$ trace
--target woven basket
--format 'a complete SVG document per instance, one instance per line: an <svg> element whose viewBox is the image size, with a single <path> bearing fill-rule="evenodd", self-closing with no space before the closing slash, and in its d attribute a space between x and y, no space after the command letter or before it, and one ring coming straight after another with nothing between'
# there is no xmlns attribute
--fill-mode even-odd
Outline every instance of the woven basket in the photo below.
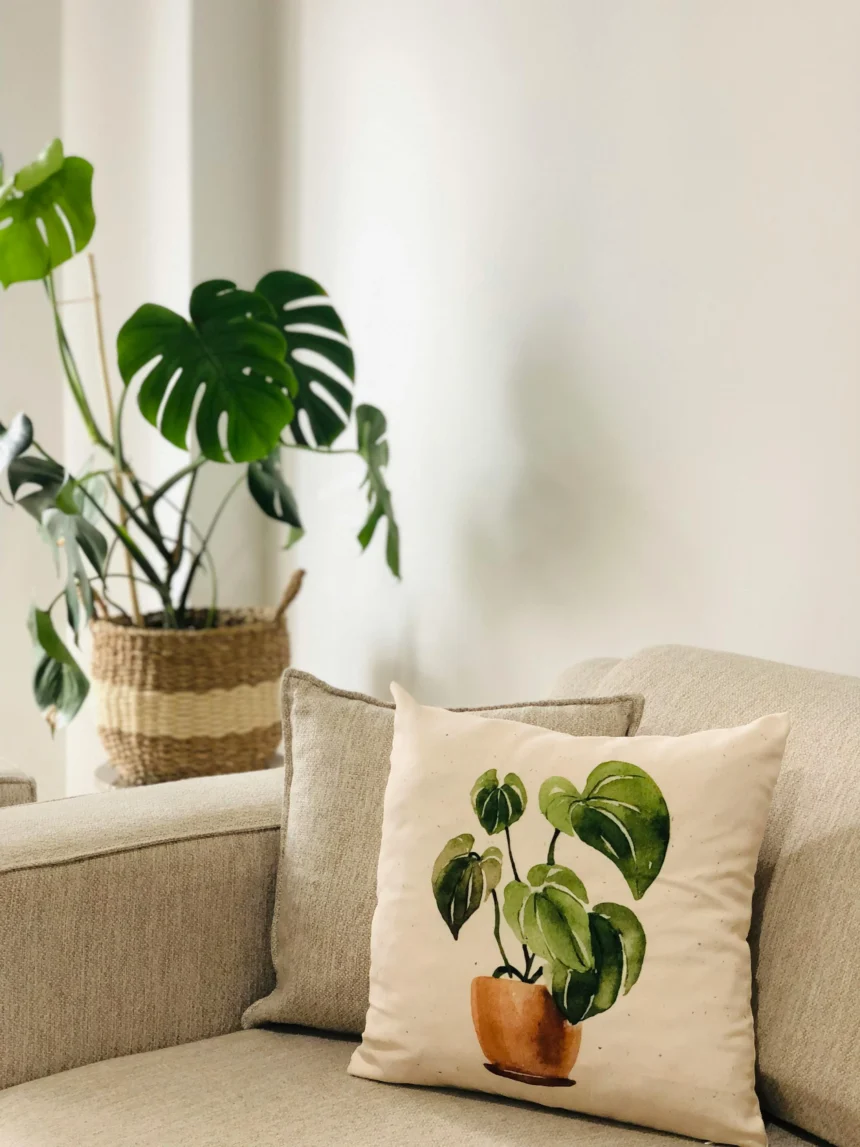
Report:
<svg viewBox="0 0 860 1147"><path fill-rule="evenodd" d="M179 630L135 627L120 621L93 621L92 676L99 736L124 785L140 785L183 778L252 770L265 767L280 742L279 681L290 655L284 611L297 592L302 577L295 576L278 609L220 610L217 627ZM202 623L206 610L194 617Z"/></svg>

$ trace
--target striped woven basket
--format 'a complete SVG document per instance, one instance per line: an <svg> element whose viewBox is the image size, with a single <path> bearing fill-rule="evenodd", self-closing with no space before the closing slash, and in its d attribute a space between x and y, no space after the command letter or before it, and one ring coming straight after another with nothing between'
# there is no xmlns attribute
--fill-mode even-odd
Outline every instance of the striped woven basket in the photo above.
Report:
<svg viewBox="0 0 860 1147"><path fill-rule="evenodd" d="M140 785L189 777L255 770L265 767L280 742L279 680L291 657L284 610L299 590L301 574L295 576L277 609L219 610L217 627L179 630L135 627L120 621L93 621L92 676L99 736L124 785ZM194 619L203 622L205 610Z"/></svg>

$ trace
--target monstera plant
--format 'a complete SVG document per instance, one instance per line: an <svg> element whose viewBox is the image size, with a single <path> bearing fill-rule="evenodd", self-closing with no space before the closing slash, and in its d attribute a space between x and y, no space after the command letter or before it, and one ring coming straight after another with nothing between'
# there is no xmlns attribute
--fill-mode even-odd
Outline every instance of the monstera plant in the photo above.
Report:
<svg viewBox="0 0 860 1147"><path fill-rule="evenodd" d="M493 935L501 960L490 976L473 980L472 1011L477 1035L493 1072L538 1085L564 1085L579 1049L579 1024L608 1010L634 987L642 970L646 952L646 932L632 907L608 901L590 905L588 892L574 869L556 861L559 835L572 837L606 857L621 872L634 900L640 901L660 872L671 836L669 812L659 787L644 770L628 762L606 761L592 770L581 791L566 777L552 776L540 786L538 808L553 830L544 862L532 865L522 880L514 856L511 829L524 815L528 804L527 789L518 775L509 772L500 782L495 768L482 773L471 790L471 803L482 829L490 836L505 835L505 852L492 844L478 851L473 834L465 833L448 841L436 861L430 878L437 908L455 941L468 920L489 900L493 903ZM506 858L511 878L499 896ZM520 1046L520 1062L510 1063L511 1049ZM511 988L493 987L488 980L511 981ZM502 937L503 919L516 947ZM510 958L509 951L521 951L521 957Z"/></svg>
<svg viewBox="0 0 860 1147"><path fill-rule="evenodd" d="M40 656L34 682L37 703L53 728L68 723L80 709L88 690L87 679L55 619L54 607L65 601L65 620L74 643L94 617L144 629L176 630L220 628L216 575L210 543L226 502L243 484L261 512L285 527L287 545L302 537L302 517L281 465L283 450L358 456L365 464L368 511L357 540L366 549L383 518L387 531L386 558L391 571L399 577L399 537L385 474L388 458L385 416L372 405L353 406L355 363L346 330L322 285L293 271L272 271L248 291L225 279L202 282L191 293L187 317L152 302L141 305L119 330L116 351L122 387L116 404L110 387L93 262L90 267L107 417L96 411L66 333L55 271L87 247L95 229L91 163L66 154L57 139L33 162L4 181L0 164L0 280L4 288L33 279L43 283L65 380L94 449L89 462L80 469L50 455L26 413L13 414L0 428L0 474L8 480L10 504L31 515L64 572L64 584L53 602L31 612L31 631ZM169 478L152 484L138 471L126 448L125 421L134 394L140 415L188 456ZM231 465L238 475L210 522L194 524L194 492L203 469ZM202 613L190 607L193 586L204 573L210 583L210 607ZM140 611L138 586L152 590L158 608L146 616ZM120 579L128 585L127 606L119 605L113 588ZM332 448L349 429L354 444ZM117 553L125 555L122 569L112 560Z"/></svg>

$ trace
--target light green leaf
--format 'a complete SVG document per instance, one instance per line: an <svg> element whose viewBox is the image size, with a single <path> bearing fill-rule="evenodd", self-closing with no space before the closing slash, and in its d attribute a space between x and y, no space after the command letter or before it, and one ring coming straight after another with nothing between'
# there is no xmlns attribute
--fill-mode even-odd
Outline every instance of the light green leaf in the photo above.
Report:
<svg viewBox="0 0 860 1147"><path fill-rule="evenodd" d="M569 835L574 835L609 858L621 872L637 901L643 896L659 873L666 855L670 834L669 812L659 787L644 770L628 762L608 761L597 766L589 775L585 789L581 794L565 777L551 777L540 787L539 802L543 814L553 827Z"/></svg>
<svg viewBox="0 0 860 1147"><path fill-rule="evenodd" d="M502 867L503 857L500 849L490 846L481 855L481 864L483 872L485 885L485 892L484 899L488 898L492 892L498 885L502 875Z"/></svg>
<svg viewBox="0 0 860 1147"><path fill-rule="evenodd" d="M95 219L92 203L92 165L78 157L63 157L61 141L55 139L36 160L19 171L11 185L5 183L0 200L0 281L6 287L16 282L45 278L51 271L85 248L94 231Z"/></svg>
<svg viewBox="0 0 860 1147"><path fill-rule="evenodd" d="M637 981L641 972L646 952L646 935L641 923L633 911L625 906L609 902L605 902L594 906L592 914L605 920L615 932L623 954L623 990L626 995Z"/></svg>
<svg viewBox="0 0 860 1147"><path fill-rule="evenodd" d="M559 865L538 864L532 867L528 873L528 879L530 884L535 887L543 886L550 887L556 887L573 895L584 904L588 904L588 896L584 885L578 876L569 868Z"/></svg>
<svg viewBox="0 0 860 1147"><path fill-rule="evenodd" d="M527 803L526 789L519 777L512 773L506 775L502 784L499 784L496 769L490 769L480 776L473 787L470 796L472 806L484 830L491 835L497 834L515 823L521 818Z"/></svg>
<svg viewBox="0 0 860 1147"><path fill-rule="evenodd" d="M254 462L266 458L277 446L281 433L295 414L290 395L296 388L295 376L285 361L285 340L273 324L272 308L262 296L237 289L229 280L212 280L195 287L190 300L190 321L166 308L150 304L140 307L122 327L117 340L119 370L127 386L140 370L144 374L138 398L140 413L174 445L187 450L191 417L198 394L202 392L194 426L202 455L214 462L228 462L221 441L221 422L226 419L227 447L233 462Z"/></svg>
<svg viewBox="0 0 860 1147"><path fill-rule="evenodd" d="M355 376L354 358L347 339L346 330L323 287L312 278L289 271L275 271L264 276L254 289L272 305L272 321L285 337L289 364L298 382L295 404L297 411L305 411L316 446L329 446L342 433L348 422L352 408L352 387ZM291 431L298 444L309 445L298 418L291 424Z"/></svg>
<svg viewBox="0 0 860 1147"><path fill-rule="evenodd" d="M588 897L581 881L572 871L561 866L536 865L529 872L529 886L515 881L506 887L504 911L506 919L519 940L527 945L535 955L548 961L560 961L569 967L584 970L592 966L591 938L587 911L582 901Z"/></svg>
<svg viewBox="0 0 860 1147"><path fill-rule="evenodd" d="M37 704L52 732L68 724L82 707L89 690L89 683L75 660L57 634L49 613L33 608L30 613L29 626L31 636L39 652L39 658L33 681L33 689Z"/></svg>
<svg viewBox="0 0 860 1147"><path fill-rule="evenodd" d="M522 917L526 902L531 894L531 889L528 884L520 881L511 881L506 886L504 892L503 913L506 921L518 940L522 945L526 942Z"/></svg>
<svg viewBox="0 0 860 1147"><path fill-rule="evenodd" d="M384 517L387 522L386 559L390 570L396 577L400 578L400 561L399 528L395 518L391 495L383 472L389 461L389 450L386 438L387 424L384 415L377 408L364 403L356 408L356 422L359 454L366 463L367 471L365 480L370 506L369 515L357 537L362 549L366 549L373 537L377 526Z"/></svg>
<svg viewBox="0 0 860 1147"><path fill-rule="evenodd" d="M291 489L284 479L281 461L280 450L277 446L267 458L248 464L247 482L250 493L257 504L268 517L299 530L302 526L295 498Z"/></svg>

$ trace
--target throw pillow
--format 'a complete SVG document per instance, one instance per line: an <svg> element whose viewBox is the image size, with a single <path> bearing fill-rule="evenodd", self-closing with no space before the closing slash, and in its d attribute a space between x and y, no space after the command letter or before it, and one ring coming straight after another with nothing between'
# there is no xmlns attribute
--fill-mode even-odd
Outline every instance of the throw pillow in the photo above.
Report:
<svg viewBox="0 0 860 1147"><path fill-rule="evenodd" d="M376 902L376 873L382 830L382 813L394 730L394 706L367 696L335 689L303 672L288 669L281 686L285 752L285 793L280 857L272 933L272 955L277 978L273 993L250 1006L243 1018L245 1028L268 1022L292 1023L335 1031L361 1033L368 1007L371 923ZM514 705L479 711L571 734L633 735L641 721L643 700L636 695L593 700L565 700Z"/></svg>
<svg viewBox="0 0 860 1147"><path fill-rule="evenodd" d="M397 711L378 872L378 904L373 922L370 1005L362 1044L351 1059L351 1074L390 1082L446 1085L488 1092L743 1147L765 1147L766 1136L754 1088L754 1048L748 932L756 861L789 727L787 716L768 716L745 727L679 737L573 738L529 726L421 706L395 685Z"/></svg>

